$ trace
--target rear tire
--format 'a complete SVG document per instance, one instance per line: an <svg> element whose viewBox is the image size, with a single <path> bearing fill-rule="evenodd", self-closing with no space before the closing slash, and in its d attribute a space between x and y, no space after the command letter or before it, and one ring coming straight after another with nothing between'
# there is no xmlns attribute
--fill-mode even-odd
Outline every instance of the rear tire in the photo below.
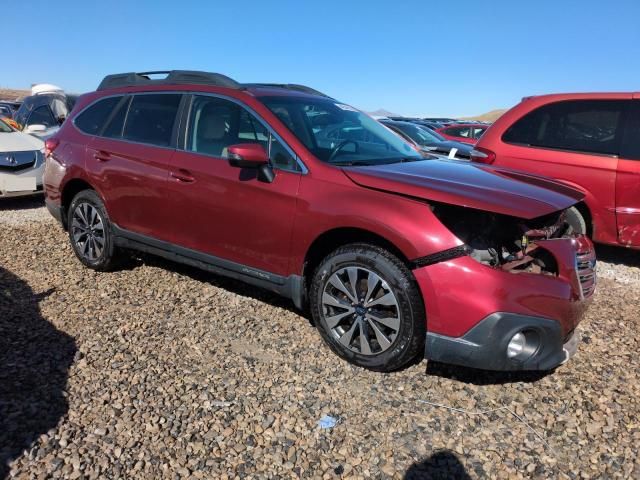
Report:
<svg viewBox="0 0 640 480"><path fill-rule="evenodd" d="M570 208L566 212L566 220L571 230L570 233L575 234L579 234L588 235L588 230L587 223L584 217L580 211L575 206Z"/></svg>
<svg viewBox="0 0 640 480"><path fill-rule="evenodd" d="M98 271L107 271L115 269L121 264L122 254L115 246L112 228L106 209L102 200L94 190L84 190L75 195L67 212L67 221L69 238L73 250L77 257L85 266Z"/></svg>
<svg viewBox="0 0 640 480"><path fill-rule="evenodd" d="M350 244L336 250L325 258L315 271L310 290L310 304L312 316L323 339L337 355L355 365L372 370L388 372L402 368L424 353L426 329L425 310L421 294L412 273L396 256L379 247L366 244Z"/></svg>

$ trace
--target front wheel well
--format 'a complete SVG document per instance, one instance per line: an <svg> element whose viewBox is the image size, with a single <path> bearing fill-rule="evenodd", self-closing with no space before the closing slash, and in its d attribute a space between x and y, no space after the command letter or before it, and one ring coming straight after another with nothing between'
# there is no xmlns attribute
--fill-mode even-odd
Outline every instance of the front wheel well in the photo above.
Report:
<svg viewBox="0 0 640 480"><path fill-rule="evenodd" d="M411 263L406 257L395 245L385 238L370 231L357 228L338 228L326 232L316 238L309 248L305 257L303 268L303 275L306 285L310 285L311 278L317 267L327 255L342 246L355 243L365 243L383 248L393 254L403 262L407 267L411 268Z"/></svg>
<svg viewBox="0 0 640 480"><path fill-rule="evenodd" d="M67 227L67 211L73 199L80 191L87 190L95 190L89 183L81 179L72 179L67 182L63 189L61 198L62 216L62 223L66 230Z"/></svg>

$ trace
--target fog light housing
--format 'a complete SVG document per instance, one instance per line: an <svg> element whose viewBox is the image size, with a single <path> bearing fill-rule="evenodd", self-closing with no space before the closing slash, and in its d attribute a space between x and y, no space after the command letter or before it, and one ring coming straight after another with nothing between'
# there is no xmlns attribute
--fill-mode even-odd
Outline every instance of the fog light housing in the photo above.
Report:
<svg viewBox="0 0 640 480"><path fill-rule="evenodd" d="M539 347L539 335L534 330L524 330L514 334L511 338L507 346L506 356L510 359L524 361L533 356L537 351Z"/></svg>
<svg viewBox="0 0 640 480"><path fill-rule="evenodd" d="M507 356L510 358L514 358L523 353L526 347L526 338L523 332L517 332L511 339L508 344L507 349Z"/></svg>

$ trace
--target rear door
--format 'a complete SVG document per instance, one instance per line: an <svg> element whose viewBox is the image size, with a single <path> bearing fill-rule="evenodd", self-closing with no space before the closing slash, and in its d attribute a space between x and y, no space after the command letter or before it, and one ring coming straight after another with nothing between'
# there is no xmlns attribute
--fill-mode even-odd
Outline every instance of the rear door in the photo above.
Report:
<svg viewBox="0 0 640 480"><path fill-rule="evenodd" d="M171 228L175 233L177 245L236 263L232 268L262 278L265 272L283 275L287 273L298 188L301 176L301 169L294 154L257 116L242 105L229 99L207 95L194 95L186 124L184 143L172 159L169 177L171 204L170 218ZM260 143L270 155L271 163L275 171L275 179L270 183L257 179L256 170L232 167L226 158L227 146L238 143Z"/></svg>
<svg viewBox="0 0 640 480"><path fill-rule="evenodd" d="M86 168L95 184L99 185L112 221L119 227L128 231L167 241L173 240L173 235L167 221L166 211L168 203L168 165L175 151L178 113L183 95L176 93L143 93L124 98L112 115L102 132L91 141L87 150Z"/></svg>
<svg viewBox="0 0 640 480"><path fill-rule="evenodd" d="M619 242L624 245L640 246L640 99L640 95L636 94L631 104L627 118L625 135L618 165L616 185L616 216Z"/></svg>

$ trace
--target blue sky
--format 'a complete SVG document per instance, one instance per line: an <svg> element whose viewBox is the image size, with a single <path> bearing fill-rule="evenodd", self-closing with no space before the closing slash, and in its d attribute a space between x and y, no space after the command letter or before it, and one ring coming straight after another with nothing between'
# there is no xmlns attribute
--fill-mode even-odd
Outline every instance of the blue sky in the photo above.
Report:
<svg viewBox="0 0 640 480"><path fill-rule="evenodd" d="M566 91L599 91L640 90L640 1L575 1L403 0L228 1L115 0L94 2L70 0L2 1L4 45L0 57L0 86L24 88L35 82L50 82L77 93L94 89L106 73L178 68L222 72L242 82L259 81L305 83L368 112L380 108L407 115L471 115L515 104L525 95Z"/></svg>

